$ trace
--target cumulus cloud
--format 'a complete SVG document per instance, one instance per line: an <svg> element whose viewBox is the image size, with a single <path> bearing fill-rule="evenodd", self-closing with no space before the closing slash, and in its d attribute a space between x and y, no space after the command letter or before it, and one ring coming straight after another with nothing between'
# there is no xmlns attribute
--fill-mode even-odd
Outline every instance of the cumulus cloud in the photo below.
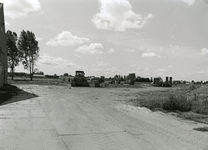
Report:
<svg viewBox="0 0 208 150"><path fill-rule="evenodd" d="M208 56L208 49L207 48L203 48L201 51L202 55L207 56Z"/></svg>
<svg viewBox="0 0 208 150"><path fill-rule="evenodd" d="M137 51L133 50L135 49L129 49L125 51L129 52L133 52L132 53Z"/></svg>
<svg viewBox="0 0 208 150"><path fill-rule="evenodd" d="M76 64L74 62L70 61L67 60L60 57L53 57L46 54L42 54L44 55L41 55L38 61L38 64L42 65L46 65L51 67L60 68L62 69L68 67L76 67Z"/></svg>
<svg viewBox="0 0 208 150"><path fill-rule="evenodd" d="M120 70L115 67L112 67L104 70L107 72L114 72L112 73L116 72L119 72Z"/></svg>
<svg viewBox="0 0 208 150"><path fill-rule="evenodd" d="M54 38L47 42L46 45L57 46L59 45L64 46L72 46L76 44L81 44L85 42L89 42L90 40L90 39L82 37L78 37L77 35L73 35L68 31L63 31L63 32L57 35L58 36Z"/></svg>
<svg viewBox="0 0 208 150"><path fill-rule="evenodd" d="M99 12L93 16L92 21L97 29L104 29L109 30L109 29L117 31L125 31L128 29L140 29L144 27L144 26L151 17L152 19L153 15L151 14L146 15L148 16L143 17L139 14L136 14L132 9L132 7L128 0L99 0L100 6L100 12Z"/></svg>
<svg viewBox="0 0 208 150"><path fill-rule="evenodd" d="M165 69L160 69L157 71L164 72L168 70Z"/></svg>
<svg viewBox="0 0 208 150"><path fill-rule="evenodd" d="M143 53L142 56L144 58L159 58L163 57L152 52L148 52L150 53Z"/></svg>
<svg viewBox="0 0 208 150"><path fill-rule="evenodd" d="M154 74L157 76L162 76L166 75L167 77L168 73L167 75L167 69L161 68L159 69L157 69L153 71L153 75ZM168 74L170 75L172 74Z"/></svg>
<svg viewBox="0 0 208 150"><path fill-rule="evenodd" d="M189 5L193 5L195 2L195 0L180 0L183 2L187 3Z"/></svg>
<svg viewBox="0 0 208 150"><path fill-rule="evenodd" d="M41 9L41 5L39 1L40 0L2 0L2 3L4 3L5 7L4 6L5 12L5 16L7 16L14 19L15 18L24 17L28 15L28 13L35 11L39 11Z"/></svg>
<svg viewBox="0 0 208 150"><path fill-rule="evenodd" d="M74 55L75 57L80 58L82 57L78 55Z"/></svg>
<svg viewBox="0 0 208 150"><path fill-rule="evenodd" d="M112 48L107 52L110 53L114 53L116 51Z"/></svg>
<svg viewBox="0 0 208 150"><path fill-rule="evenodd" d="M94 66L99 66L97 67L104 66L109 66L111 64L107 62L99 61L101 62L97 62Z"/></svg>
<svg viewBox="0 0 208 150"><path fill-rule="evenodd" d="M105 58L101 57L96 57L96 59L103 60Z"/></svg>
<svg viewBox="0 0 208 150"><path fill-rule="evenodd" d="M136 64L132 64L129 66L134 67L139 66Z"/></svg>
<svg viewBox="0 0 208 150"><path fill-rule="evenodd" d="M44 38L38 37L36 37L37 42L38 41L40 41L44 40Z"/></svg>
<svg viewBox="0 0 208 150"><path fill-rule="evenodd" d="M145 67L138 67L137 70L139 70L140 73L147 73L149 70L149 68Z"/></svg>
<svg viewBox="0 0 208 150"><path fill-rule="evenodd" d="M91 43L93 44L81 46L77 49L75 51L83 53L97 54L101 54L104 52L102 51L103 47L102 44L98 43Z"/></svg>
<svg viewBox="0 0 208 150"><path fill-rule="evenodd" d="M208 70L201 70L197 73L202 74L206 73L207 75L208 71Z"/></svg>
<svg viewBox="0 0 208 150"><path fill-rule="evenodd" d="M90 72L99 73L104 70L96 67L93 67L85 66L84 69L85 70Z"/></svg>

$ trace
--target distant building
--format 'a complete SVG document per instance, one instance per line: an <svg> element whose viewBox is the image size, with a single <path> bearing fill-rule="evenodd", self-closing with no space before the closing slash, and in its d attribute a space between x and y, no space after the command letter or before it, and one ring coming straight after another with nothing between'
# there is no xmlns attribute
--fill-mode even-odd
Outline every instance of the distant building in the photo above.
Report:
<svg viewBox="0 0 208 150"><path fill-rule="evenodd" d="M136 74L134 73L129 73L129 75L127 77L128 80L135 80L136 78Z"/></svg>
<svg viewBox="0 0 208 150"><path fill-rule="evenodd" d="M45 75L39 74L33 74L33 78L45 78Z"/></svg>
<svg viewBox="0 0 208 150"><path fill-rule="evenodd" d="M0 87L1 87L5 84L7 84L7 72L8 68L7 63L7 53L6 40L5 29L4 14L3 4L1 2L0 4Z"/></svg>

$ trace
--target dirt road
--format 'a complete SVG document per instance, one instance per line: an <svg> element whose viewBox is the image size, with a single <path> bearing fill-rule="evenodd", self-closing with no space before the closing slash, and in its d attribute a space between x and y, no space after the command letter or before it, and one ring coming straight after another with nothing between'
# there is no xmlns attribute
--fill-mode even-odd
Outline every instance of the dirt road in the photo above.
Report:
<svg viewBox="0 0 208 150"><path fill-rule="evenodd" d="M193 127L201 127L205 125L179 119L171 115L158 112L152 112L147 109L133 106L126 104L125 99L130 98L142 90L149 90L147 89L120 89L88 88L74 88L70 89L65 86L49 86L27 85L17 85L21 88L31 93L37 94L39 96L26 100L7 104L0 107L0 150L29 150L39 150L43 149L48 150L130 150L198 150L207 149L208 141L208 134L205 132L194 131Z"/></svg>

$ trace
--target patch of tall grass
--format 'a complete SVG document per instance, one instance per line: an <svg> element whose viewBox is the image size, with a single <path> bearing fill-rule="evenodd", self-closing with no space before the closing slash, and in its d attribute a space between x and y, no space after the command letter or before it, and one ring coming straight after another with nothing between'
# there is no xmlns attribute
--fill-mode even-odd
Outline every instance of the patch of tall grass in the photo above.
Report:
<svg viewBox="0 0 208 150"><path fill-rule="evenodd" d="M191 98L185 94L179 93L181 94L176 94L176 93L174 94L164 95L158 96L158 95L154 97L154 95L152 96L147 96L147 98L139 99L138 100L138 105L142 107L146 107L152 110L157 110L174 111L187 112L191 111L195 113L201 114L208 115L208 99L201 99Z"/></svg>
<svg viewBox="0 0 208 150"><path fill-rule="evenodd" d="M207 115L208 115L208 99L204 99L204 100L193 101L192 104L192 111L196 113Z"/></svg>
<svg viewBox="0 0 208 150"><path fill-rule="evenodd" d="M192 105L191 101L187 100L187 96L185 95L175 95L171 94L170 96L169 94L169 98L163 103L163 106L162 106L164 110L172 111L176 111L176 110L184 112L191 111L192 107Z"/></svg>

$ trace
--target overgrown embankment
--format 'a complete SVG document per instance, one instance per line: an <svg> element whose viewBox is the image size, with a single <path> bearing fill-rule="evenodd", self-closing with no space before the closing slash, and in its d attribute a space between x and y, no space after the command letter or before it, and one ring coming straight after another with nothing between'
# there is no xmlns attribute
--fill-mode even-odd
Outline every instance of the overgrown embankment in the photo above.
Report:
<svg viewBox="0 0 208 150"><path fill-rule="evenodd" d="M176 112L178 116L182 117L182 118L194 120L201 122L208 123L208 85L198 85L190 84L190 85L183 87L175 89L171 89L166 91L154 91L144 92L139 95L139 98L132 100L130 100L133 104L137 106L146 107L154 111L155 110L159 110L167 112Z"/></svg>

